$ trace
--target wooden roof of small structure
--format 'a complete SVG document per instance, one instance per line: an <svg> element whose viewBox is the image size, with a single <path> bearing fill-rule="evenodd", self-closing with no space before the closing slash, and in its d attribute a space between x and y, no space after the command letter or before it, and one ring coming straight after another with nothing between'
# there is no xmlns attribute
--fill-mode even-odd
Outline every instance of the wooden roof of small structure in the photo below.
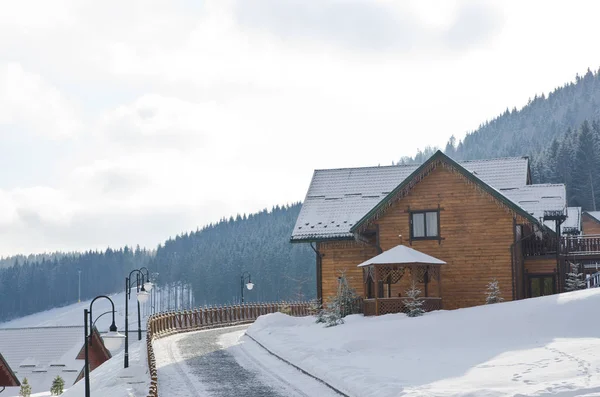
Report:
<svg viewBox="0 0 600 397"><path fill-rule="evenodd" d="M400 265L404 264L441 265L446 264L446 262L434 257L421 252L405 245L398 245L374 257L369 259L358 265L358 267L365 267L375 265L393 265L397 264Z"/></svg>

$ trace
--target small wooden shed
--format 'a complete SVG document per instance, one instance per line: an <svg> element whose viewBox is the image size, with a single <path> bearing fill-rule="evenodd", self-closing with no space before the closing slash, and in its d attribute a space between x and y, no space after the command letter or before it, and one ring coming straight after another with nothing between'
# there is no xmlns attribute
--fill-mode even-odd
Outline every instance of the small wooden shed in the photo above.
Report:
<svg viewBox="0 0 600 397"><path fill-rule="evenodd" d="M421 290L424 310L429 311L442 309L441 283L441 266L446 264L446 262L403 245L399 245L357 265L363 270L364 292L364 315L373 315L406 312L406 300L411 298L403 297L395 285L399 286L401 281L405 281L404 286L414 284Z"/></svg>

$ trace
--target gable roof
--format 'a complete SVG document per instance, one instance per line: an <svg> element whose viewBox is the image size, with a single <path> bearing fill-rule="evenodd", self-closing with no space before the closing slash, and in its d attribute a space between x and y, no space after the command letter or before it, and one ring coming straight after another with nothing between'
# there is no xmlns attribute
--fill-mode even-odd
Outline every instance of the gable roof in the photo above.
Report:
<svg viewBox="0 0 600 397"><path fill-rule="evenodd" d="M479 178L475 173L465 168L439 150L418 168L407 178L355 224L349 231L355 232L359 227L372 219L387 208L395 197L403 192L406 192L419 182L420 178L429 170L433 169L437 163L442 162L446 163L472 182L494 197L511 210L523 216L528 219L533 223L539 223L537 219L527 212L521 207Z"/></svg>
<svg viewBox="0 0 600 397"><path fill-rule="evenodd" d="M584 213L586 214L594 220L599 223L600 223L600 211L585 211Z"/></svg>
<svg viewBox="0 0 600 397"><path fill-rule="evenodd" d="M362 267L379 264L415 264L413 263L440 265L446 264L446 262L411 248L404 245L398 245L358 265L358 267Z"/></svg>
<svg viewBox="0 0 600 397"><path fill-rule="evenodd" d="M0 350L7 362L20 380L27 377L34 393L47 391L56 375L60 375L65 381L66 386L72 384L83 365L83 361L76 358L77 354L84 342L83 331L83 326L64 326L62 327L11 328L0 328Z"/></svg>
<svg viewBox="0 0 600 397"><path fill-rule="evenodd" d="M111 352L105 347L104 342L99 332L95 326L92 329L92 343L96 344L97 343L99 347L99 350L104 357L101 357L105 360L109 360L112 356ZM83 344L79 352L76 357L78 359L85 360L85 344Z"/></svg>
<svg viewBox="0 0 600 397"><path fill-rule="evenodd" d="M19 380L13 371L4 358L0 352L0 379L3 379L1 372L5 372L8 376L8 382L0 382L0 387L17 387L21 385Z"/></svg>
<svg viewBox="0 0 600 397"><path fill-rule="evenodd" d="M327 239L346 239L353 238L352 229L357 222L417 170L424 165L406 165L320 170L315 171L309 188L291 237L291 242ZM528 185L529 163L527 156L501 159L475 160L461 162L465 169L487 183L497 188L515 188Z"/></svg>

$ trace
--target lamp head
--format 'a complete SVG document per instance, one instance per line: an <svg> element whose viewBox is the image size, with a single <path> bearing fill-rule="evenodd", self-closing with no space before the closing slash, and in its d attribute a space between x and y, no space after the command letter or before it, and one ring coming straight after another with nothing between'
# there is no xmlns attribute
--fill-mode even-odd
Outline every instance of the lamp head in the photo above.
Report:
<svg viewBox="0 0 600 397"><path fill-rule="evenodd" d="M111 352L119 349L121 346L125 336L117 332L116 326L113 323L110 328L110 331L102 336L103 342L105 347ZM112 330L114 325L114 331Z"/></svg>
<svg viewBox="0 0 600 397"><path fill-rule="evenodd" d="M252 290L254 286L255 285L251 282L248 282L246 285L246 286L248 290Z"/></svg>
<svg viewBox="0 0 600 397"><path fill-rule="evenodd" d="M150 292L152 289L154 285L152 282L148 281L143 284L142 288L146 290L144 291Z"/></svg>
<svg viewBox="0 0 600 397"><path fill-rule="evenodd" d="M142 289L141 291L137 293L137 299L139 303L143 304L148 301L149 296L148 292L146 292L142 287Z"/></svg>

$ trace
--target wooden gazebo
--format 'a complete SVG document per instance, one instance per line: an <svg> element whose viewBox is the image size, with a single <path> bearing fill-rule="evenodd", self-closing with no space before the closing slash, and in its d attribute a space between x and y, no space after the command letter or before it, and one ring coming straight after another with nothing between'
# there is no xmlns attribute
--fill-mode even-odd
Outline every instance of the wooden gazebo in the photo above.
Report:
<svg viewBox="0 0 600 397"><path fill-rule="evenodd" d="M421 290L421 298L424 302L423 307L424 311L442 310L441 283L441 268L446 262L403 245L399 245L358 265L363 270L364 292L364 312L365 316L406 312L405 300L410 299L402 295L414 284Z"/></svg>

